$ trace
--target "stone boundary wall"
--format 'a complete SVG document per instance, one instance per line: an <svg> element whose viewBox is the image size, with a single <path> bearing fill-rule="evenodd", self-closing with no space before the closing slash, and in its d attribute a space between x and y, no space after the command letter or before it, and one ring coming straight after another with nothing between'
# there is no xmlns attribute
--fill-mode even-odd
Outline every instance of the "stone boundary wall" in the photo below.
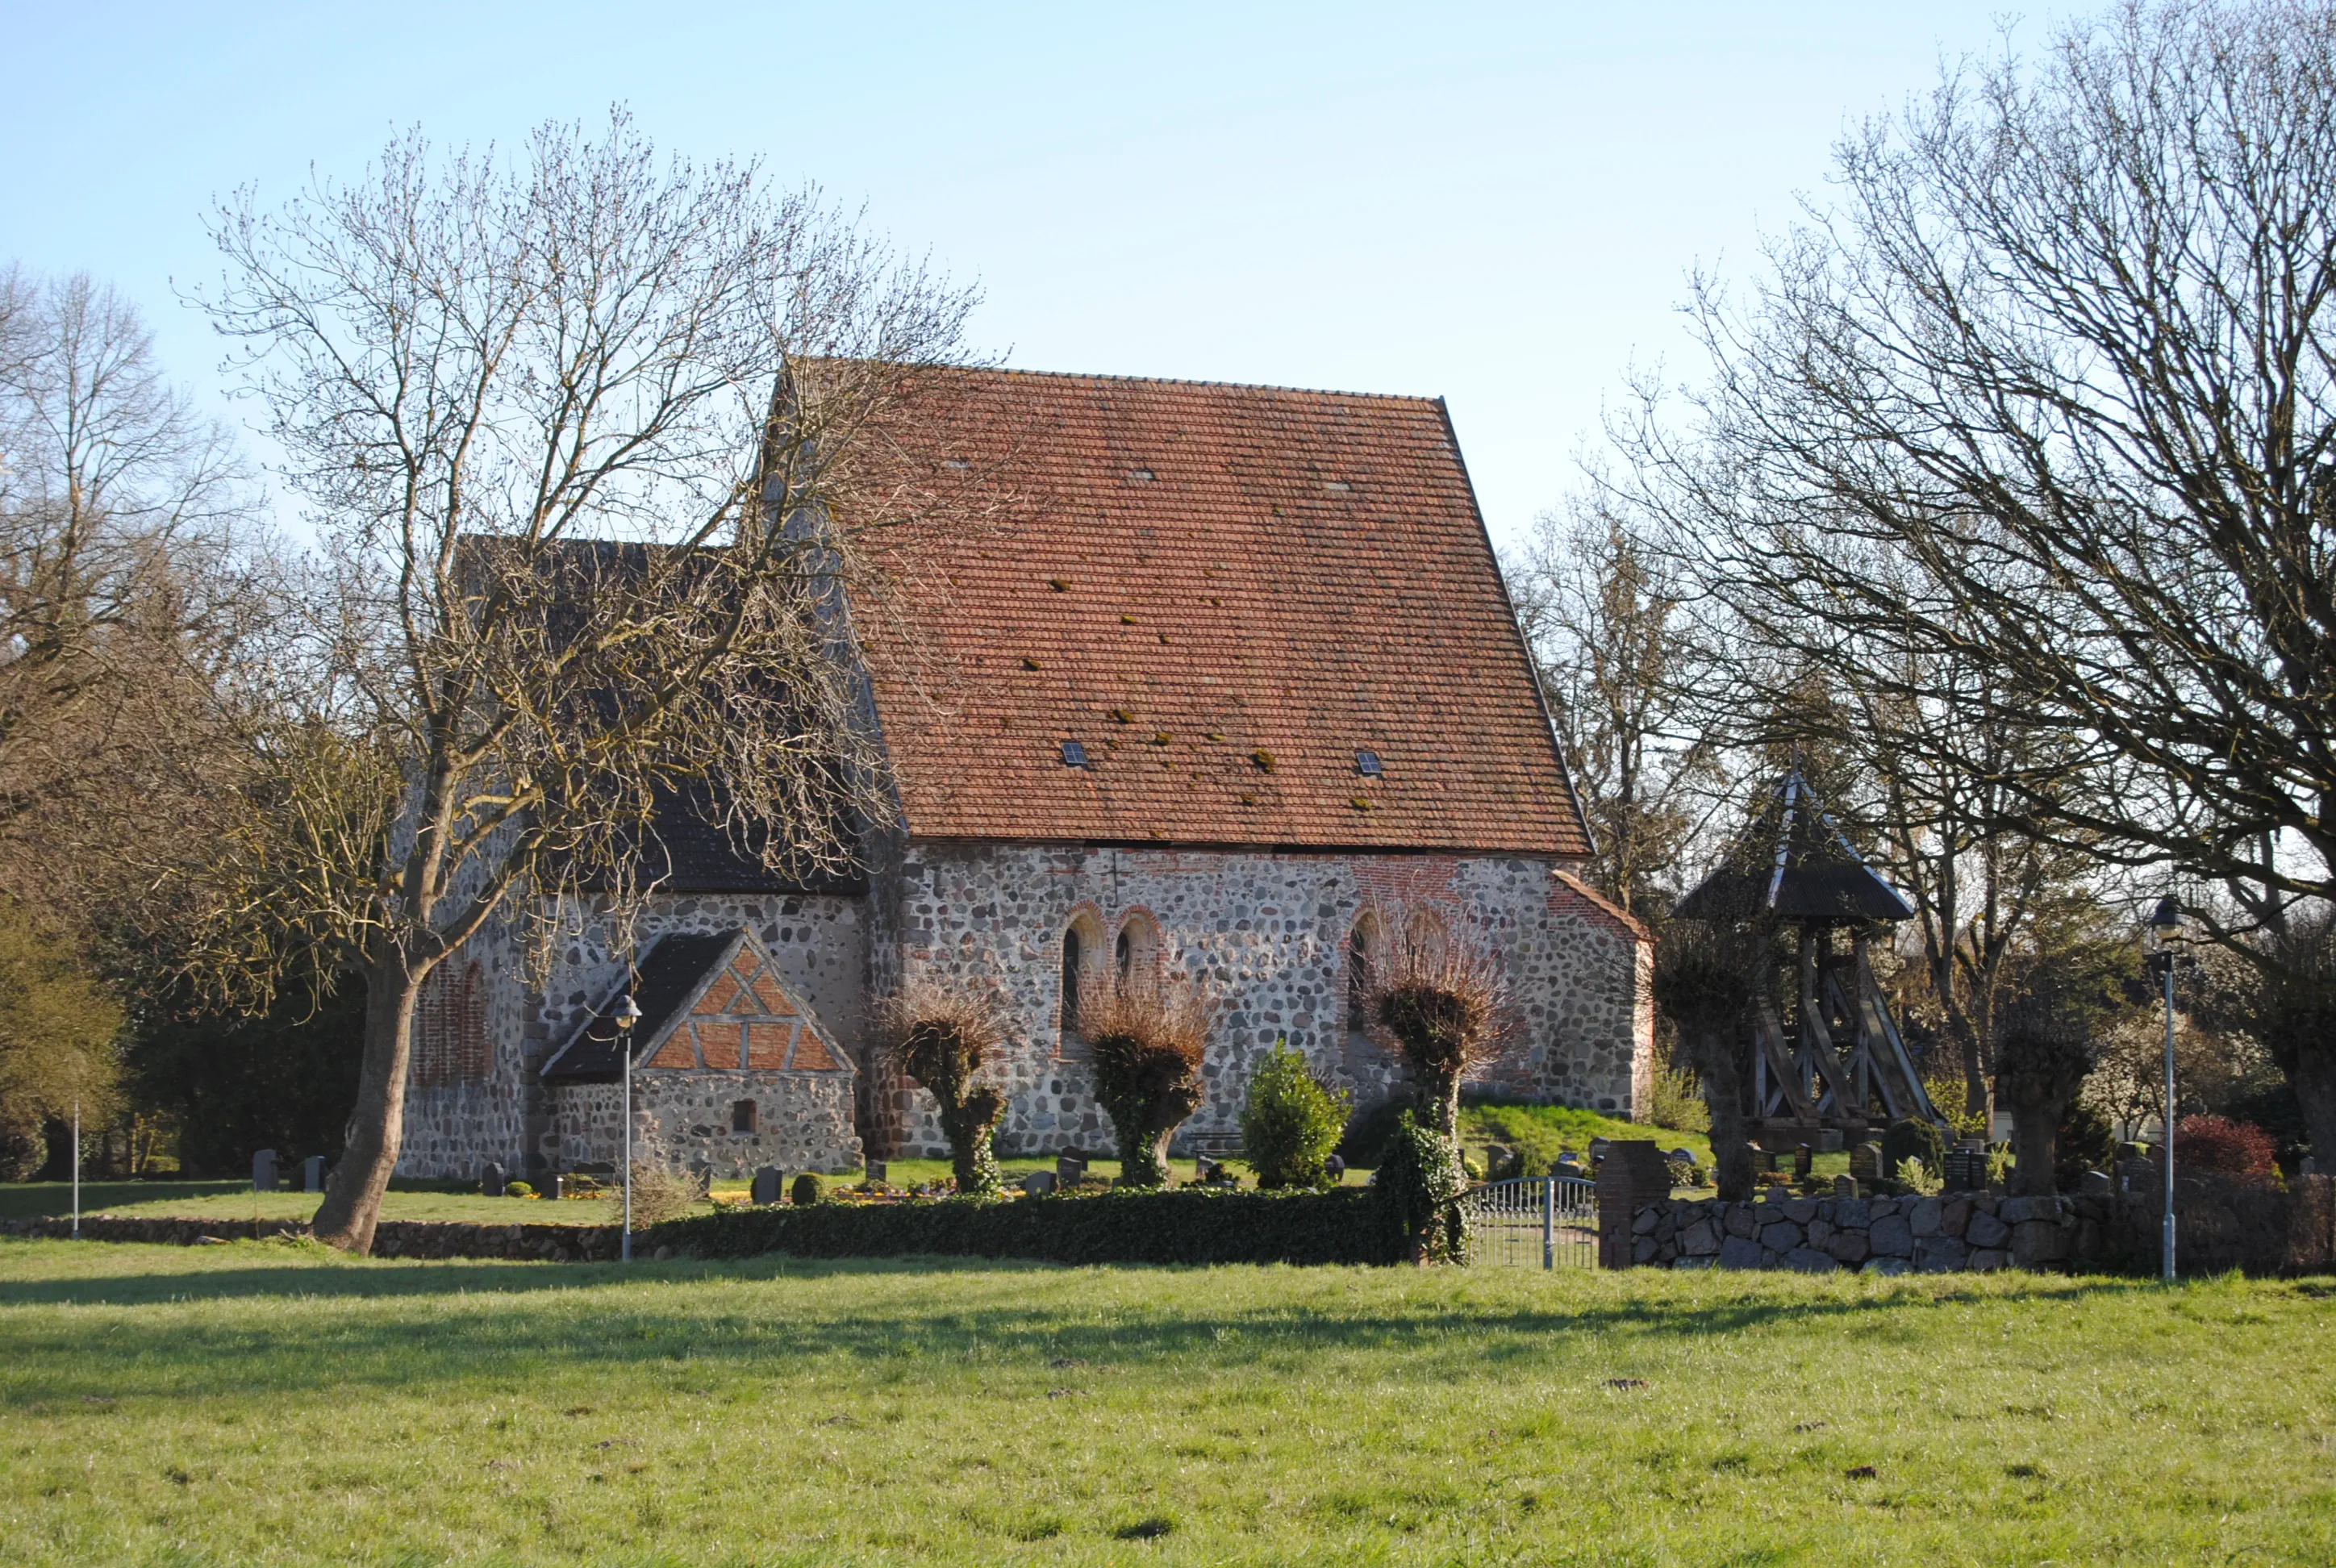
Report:
<svg viewBox="0 0 2336 1568"><path fill-rule="evenodd" d="M1630 1203L1628 1262L1634 1265L1898 1272L2015 1268L2153 1274L2158 1270L2163 1200L2154 1189L2131 1193L2016 1197L1990 1193L1959 1193L1932 1197L1813 1198L1735 1202L1634 1199L1618 1190L1612 1201ZM2217 1274L2235 1269L2257 1276L2336 1273L2336 1176L2309 1175L2287 1182L2207 1175L2178 1179L2175 1205L2177 1264L2185 1278ZM1601 1180L1601 1229L1609 1197Z"/></svg>
<svg viewBox="0 0 2336 1568"><path fill-rule="evenodd" d="M2115 1244L2111 1198L2010 1197L1986 1192L1929 1197L1796 1198L1779 1203L1666 1200L1636 1207L1632 1222L1631 1261L1638 1266L1784 1270L1822 1273L1848 1270L1879 1274L2110 1266L2124 1251Z"/></svg>
<svg viewBox="0 0 2336 1568"><path fill-rule="evenodd" d="M413 1259L495 1259L566 1261L613 1261L619 1251L620 1228L604 1225L385 1221L376 1225L372 1256ZM214 1242L307 1236L309 1227L303 1222L85 1215L81 1222L82 1240L191 1246ZM52 1217L39 1220L0 1222L0 1235L69 1240L73 1227L69 1218ZM643 1232L636 1230L636 1254L641 1256Z"/></svg>

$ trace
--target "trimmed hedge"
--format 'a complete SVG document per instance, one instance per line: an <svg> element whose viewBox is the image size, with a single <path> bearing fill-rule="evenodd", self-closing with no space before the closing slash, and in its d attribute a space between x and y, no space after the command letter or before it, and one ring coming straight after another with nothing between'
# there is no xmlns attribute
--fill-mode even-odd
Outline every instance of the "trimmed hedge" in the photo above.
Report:
<svg viewBox="0 0 2336 1568"><path fill-rule="evenodd" d="M1217 1263L1392 1264L1406 1261L1406 1239L1376 1189L1342 1188L1322 1193L1268 1193L1196 1187L1174 1189L1118 1189L1090 1194L1064 1193L1009 1199L911 1200L896 1203L735 1209L669 1222L656 1228L654 1241L710 1258L734 1258L773 1252L819 1258L947 1255L1030 1259L1068 1263L1213 1264Z"/></svg>

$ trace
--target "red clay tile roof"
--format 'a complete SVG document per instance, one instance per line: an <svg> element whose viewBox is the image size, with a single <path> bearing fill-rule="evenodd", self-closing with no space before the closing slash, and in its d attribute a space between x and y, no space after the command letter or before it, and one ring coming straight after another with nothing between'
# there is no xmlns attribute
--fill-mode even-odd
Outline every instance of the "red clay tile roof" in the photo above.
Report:
<svg viewBox="0 0 2336 1568"><path fill-rule="evenodd" d="M882 532L876 554L899 590L882 615L863 596L859 623L910 832L920 837L1517 851L1582 858L1589 848L1442 400L1166 381L1005 372L956 372L906 452L939 488L952 476L1000 508L986 524L925 521ZM1084 745L1088 766L1066 766L1064 742ZM1378 777L1358 772L1363 750L1381 759Z"/></svg>

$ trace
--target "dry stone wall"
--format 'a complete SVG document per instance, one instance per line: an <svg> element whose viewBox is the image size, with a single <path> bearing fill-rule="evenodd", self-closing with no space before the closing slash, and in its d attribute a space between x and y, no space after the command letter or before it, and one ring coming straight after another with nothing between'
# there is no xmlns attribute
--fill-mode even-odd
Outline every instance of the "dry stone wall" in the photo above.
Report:
<svg viewBox="0 0 2336 1568"><path fill-rule="evenodd" d="M1733 1203L1668 1200L1639 1206L1632 1222L1631 1262L1660 1267L1785 1270L1822 1273L1847 1270L1881 1274L2106 1266L2112 1255L2111 1200L2104 1198L2014 1197L1981 1193L1926 1197L1803 1198Z"/></svg>
<svg viewBox="0 0 2336 1568"><path fill-rule="evenodd" d="M1094 983L1102 985L1122 930L1155 930L1158 970L1204 983L1222 1004L1203 1074L1207 1099L1178 1135L1183 1143L1233 1137L1251 1066L1280 1038L1305 1054L1316 1072L1367 1105L1384 1100L1401 1079L1399 1065L1347 1026L1348 939L1366 904L1434 913L1450 929L1482 931L1511 980L1520 1027L1508 1053L1486 1070L1478 1086L1627 1115L1644 1090L1652 1051L1645 944L1634 926L1574 884L1553 861L1517 856L1356 855L916 842L902 858L892 886L903 976L993 989L1008 1005L1013 1035L998 1074L1007 1102L999 1143L1010 1154L1109 1149L1113 1138L1076 1042L1062 1037L1062 936L1076 916L1091 920ZM929 1096L893 1081L880 1105L896 1154L937 1156L947 1152Z"/></svg>

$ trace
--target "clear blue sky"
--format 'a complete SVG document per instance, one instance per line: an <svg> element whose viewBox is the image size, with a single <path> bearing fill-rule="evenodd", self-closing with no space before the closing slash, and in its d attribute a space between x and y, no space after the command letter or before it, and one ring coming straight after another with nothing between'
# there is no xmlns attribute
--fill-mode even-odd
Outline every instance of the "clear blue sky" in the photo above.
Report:
<svg viewBox="0 0 2336 1568"><path fill-rule="evenodd" d="M213 386L218 346L172 292L217 274L200 217L212 198L245 182L282 196L317 173L353 176L394 131L417 122L440 142L512 141L546 117L599 119L619 99L662 144L696 155L759 155L780 181L814 180L868 209L871 224L985 288L977 337L1024 366L1447 395L1494 535L1512 541L1566 488L1571 461L1633 360L1686 367L1675 309L1697 262L1741 272L1802 191L1823 195L1830 142L1849 122L1930 85L1942 59L1991 45L2000 0L1537 5L733 5L433 4L322 6L5 3L0 22L11 63L0 104L0 258L109 278L147 307L175 374ZM2029 13L2014 36L2033 44L2053 8Z"/></svg>

